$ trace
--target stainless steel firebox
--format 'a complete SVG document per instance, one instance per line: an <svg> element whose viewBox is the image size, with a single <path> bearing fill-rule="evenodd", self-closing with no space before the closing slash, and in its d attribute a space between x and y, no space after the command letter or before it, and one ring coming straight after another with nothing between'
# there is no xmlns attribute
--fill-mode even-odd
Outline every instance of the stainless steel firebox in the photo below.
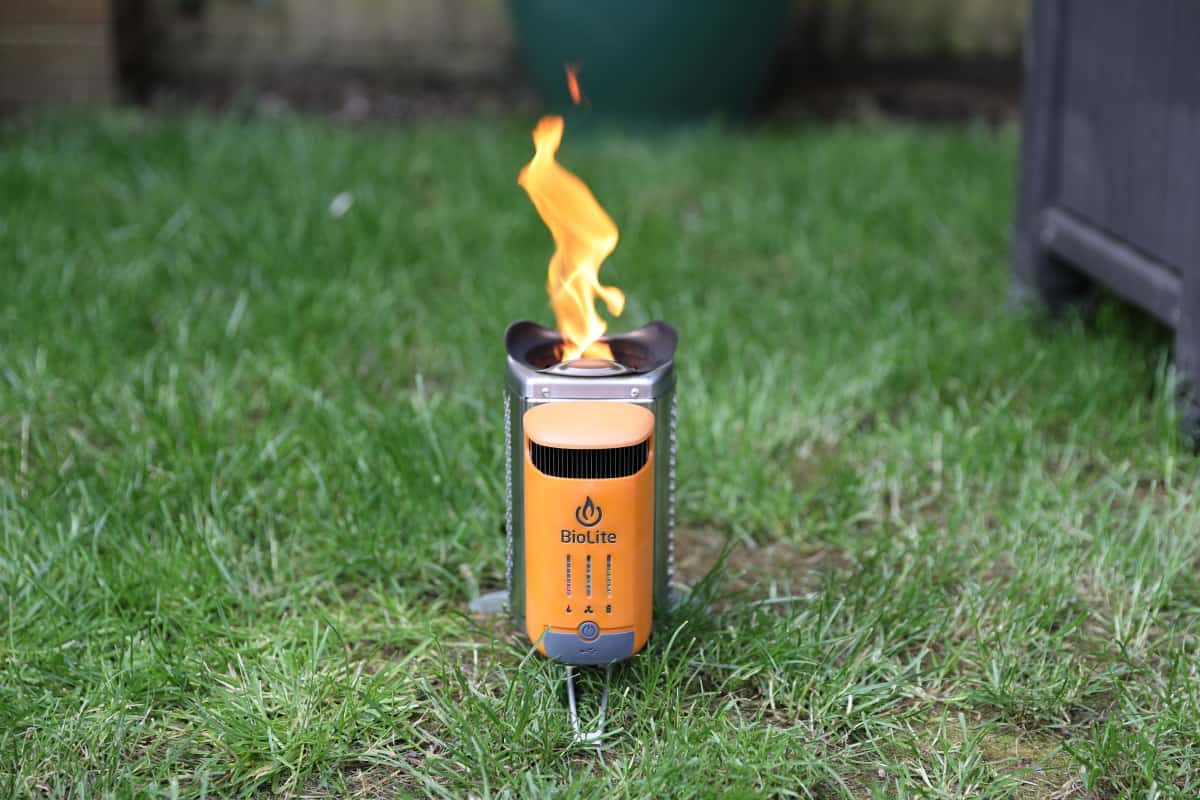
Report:
<svg viewBox="0 0 1200 800"><path fill-rule="evenodd" d="M541 404L586 401L609 401L638 404L654 414L653 435L659 455L653 460L654 504L653 602L656 615L669 606L672 588L676 431L675 382L673 363L677 342L677 331L664 321L653 322L628 333L603 337L613 352L613 360L587 358L561 362L563 338L555 331L529 321L515 322L506 331L507 375L505 396L507 577L509 609L520 630L524 623L526 588L524 497L522 469L525 432L522 427L526 411Z"/></svg>

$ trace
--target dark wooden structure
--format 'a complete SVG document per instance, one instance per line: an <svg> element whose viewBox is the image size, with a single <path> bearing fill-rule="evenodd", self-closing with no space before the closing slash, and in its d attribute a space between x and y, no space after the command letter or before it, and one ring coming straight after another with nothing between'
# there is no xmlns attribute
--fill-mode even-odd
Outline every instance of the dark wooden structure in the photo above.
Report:
<svg viewBox="0 0 1200 800"><path fill-rule="evenodd" d="M109 102L115 95L113 24L114 0L0 0L0 113L36 105L91 105Z"/></svg>
<svg viewBox="0 0 1200 800"><path fill-rule="evenodd" d="M1014 259L1014 291L1018 297L1038 299L1053 311L1082 298L1096 281L1152 314L1176 331L1175 367L1179 372L1184 429L1200 445L1200 0L1104 0L1035 0L1025 55L1026 83Z"/></svg>

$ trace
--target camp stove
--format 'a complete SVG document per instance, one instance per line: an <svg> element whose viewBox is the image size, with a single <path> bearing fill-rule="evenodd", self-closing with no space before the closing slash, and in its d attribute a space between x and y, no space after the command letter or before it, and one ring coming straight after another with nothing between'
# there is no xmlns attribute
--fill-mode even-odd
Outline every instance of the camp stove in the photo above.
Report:
<svg viewBox="0 0 1200 800"><path fill-rule="evenodd" d="M646 644L655 611L668 607L673 571L675 416L673 358L677 343L677 332L666 322L653 322L634 331L601 339L612 349L613 360L585 358L560 363L562 336L557 332L529 321L513 323L506 332L507 378L505 405L507 512L507 579L511 617L545 656L570 665L607 664L629 658Z"/></svg>
<svg viewBox="0 0 1200 800"><path fill-rule="evenodd" d="M612 350L612 359L582 358L562 362L563 338L558 332L524 320L510 325L506 333L507 375L505 399L507 575L509 610L515 623L545 656L568 665L568 687L573 721L578 732L571 668L580 665L611 665L640 652L650 635L655 613L668 607L672 590L674 505L675 405L673 359L677 343L677 332L666 322L653 322L633 331L600 339Z"/></svg>

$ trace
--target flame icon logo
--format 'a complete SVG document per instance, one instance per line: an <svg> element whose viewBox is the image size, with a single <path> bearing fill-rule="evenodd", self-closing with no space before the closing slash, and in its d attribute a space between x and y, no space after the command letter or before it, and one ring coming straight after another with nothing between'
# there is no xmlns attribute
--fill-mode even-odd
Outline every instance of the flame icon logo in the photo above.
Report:
<svg viewBox="0 0 1200 800"><path fill-rule="evenodd" d="M602 512L601 508L593 503L592 499L588 495L583 505L577 507L575 511L576 520L582 527L594 527L600 523L602 516Z"/></svg>

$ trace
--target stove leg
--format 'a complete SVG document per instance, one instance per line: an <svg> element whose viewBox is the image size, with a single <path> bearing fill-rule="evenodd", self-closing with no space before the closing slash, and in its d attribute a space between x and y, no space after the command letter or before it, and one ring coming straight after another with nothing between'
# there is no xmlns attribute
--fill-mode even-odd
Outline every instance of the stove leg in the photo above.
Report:
<svg viewBox="0 0 1200 800"><path fill-rule="evenodd" d="M474 599L469 602L469 609L471 613L486 615L500 614L506 611L509 603L509 592L505 589L484 594Z"/></svg>

